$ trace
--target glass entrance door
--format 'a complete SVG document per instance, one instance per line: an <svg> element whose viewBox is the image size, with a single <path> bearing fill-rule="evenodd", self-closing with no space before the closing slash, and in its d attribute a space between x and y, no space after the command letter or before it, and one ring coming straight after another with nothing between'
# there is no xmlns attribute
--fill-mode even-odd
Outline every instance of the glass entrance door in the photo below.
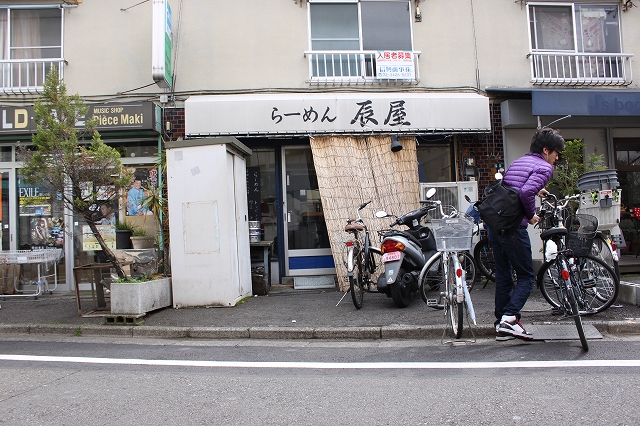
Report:
<svg viewBox="0 0 640 426"><path fill-rule="evenodd" d="M336 274L328 236L311 149L311 147L283 147L283 179L285 239L285 273L289 276L303 276Z"/></svg>
<svg viewBox="0 0 640 426"><path fill-rule="evenodd" d="M10 196L9 192L10 188L10 182L9 184L10 175L9 171L0 170L0 177L1 181L0 192L1 190L0 199L0 231L2 238L2 250L11 250L11 236L10 219L11 221L10 213L11 209L9 204Z"/></svg>

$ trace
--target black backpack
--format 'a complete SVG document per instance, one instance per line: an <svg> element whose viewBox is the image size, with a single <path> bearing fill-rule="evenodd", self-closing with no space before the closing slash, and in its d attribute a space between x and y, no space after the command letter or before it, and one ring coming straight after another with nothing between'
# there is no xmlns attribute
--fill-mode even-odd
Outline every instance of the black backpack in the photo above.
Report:
<svg viewBox="0 0 640 426"><path fill-rule="evenodd" d="M525 215L523 206L520 197L519 191L507 185L500 179L489 184L485 189L482 199L476 205L480 217L491 231L499 235L503 235L511 233L521 222Z"/></svg>

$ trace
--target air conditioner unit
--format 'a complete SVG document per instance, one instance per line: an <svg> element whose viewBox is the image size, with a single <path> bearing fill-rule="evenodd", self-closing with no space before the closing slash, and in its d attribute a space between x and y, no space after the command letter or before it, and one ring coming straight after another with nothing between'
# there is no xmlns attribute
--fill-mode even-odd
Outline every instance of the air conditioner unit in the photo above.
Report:
<svg viewBox="0 0 640 426"><path fill-rule="evenodd" d="M442 182L420 183L420 200L426 199L426 193L431 188L436 188L436 193L432 198L442 201L443 206L449 205L455 207L459 212L464 213L468 208L470 203L465 200L465 194L470 198L472 202L478 200L478 181L462 181L460 182ZM435 218L440 217L437 214Z"/></svg>

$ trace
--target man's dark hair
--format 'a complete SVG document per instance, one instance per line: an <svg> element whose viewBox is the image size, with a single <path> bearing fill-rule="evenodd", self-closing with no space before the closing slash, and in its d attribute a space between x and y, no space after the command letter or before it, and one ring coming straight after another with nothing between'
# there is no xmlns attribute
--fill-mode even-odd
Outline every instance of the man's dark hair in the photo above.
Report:
<svg viewBox="0 0 640 426"><path fill-rule="evenodd" d="M530 152L541 154L546 147L550 152L554 151L561 152L565 149L565 141L558 131L550 128L542 128L535 133L531 141Z"/></svg>

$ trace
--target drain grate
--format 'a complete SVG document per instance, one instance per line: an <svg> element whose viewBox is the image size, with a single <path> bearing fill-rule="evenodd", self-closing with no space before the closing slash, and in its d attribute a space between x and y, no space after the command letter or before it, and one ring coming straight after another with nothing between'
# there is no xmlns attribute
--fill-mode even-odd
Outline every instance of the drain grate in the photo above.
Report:
<svg viewBox="0 0 640 426"><path fill-rule="evenodd" d="M533 325L525 325L525 329L533 334L534 340L579 340L578 333L575 324L545 324ZM587 339L602 339L603 337L601 333L591 324L583 324L583 326Z"/></svg>

